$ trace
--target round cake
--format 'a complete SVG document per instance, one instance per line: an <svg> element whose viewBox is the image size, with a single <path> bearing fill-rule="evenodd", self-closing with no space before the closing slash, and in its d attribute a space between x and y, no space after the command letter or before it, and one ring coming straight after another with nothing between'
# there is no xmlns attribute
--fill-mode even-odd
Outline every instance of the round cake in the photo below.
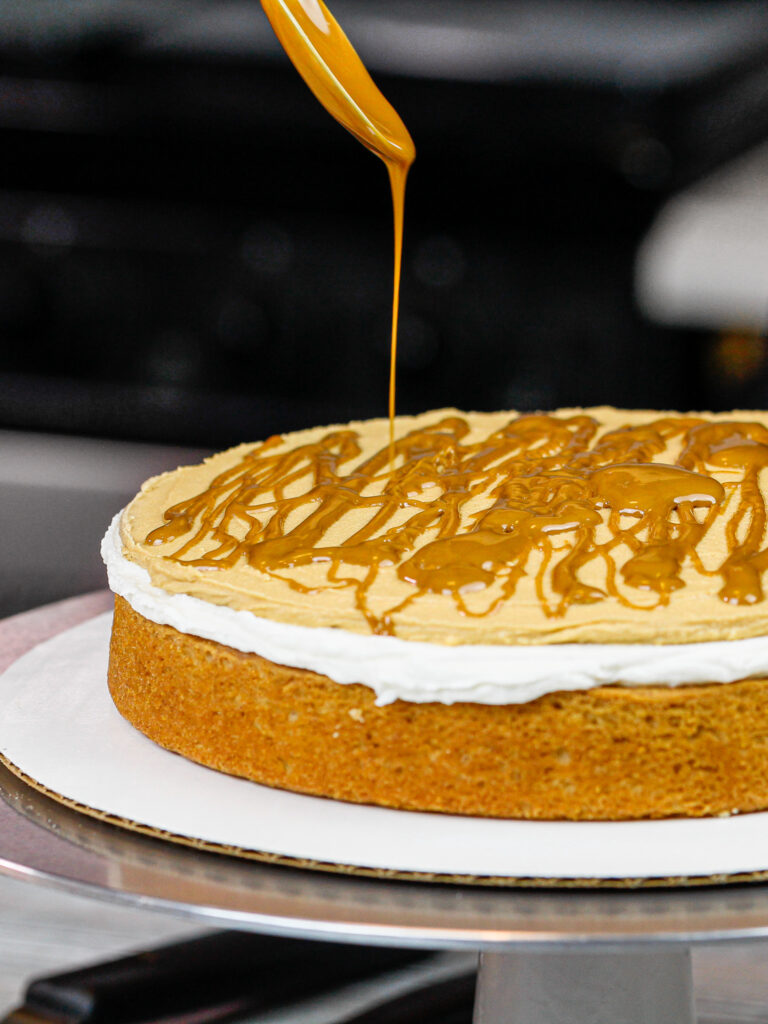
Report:
<svg viewBox="0 0 768 1024"><path fill-rule="evenodd" d="M209 767L296 792L399 808L500 817L591 820L728 814L768 808L768 604L764 599L768 413L686 414L597 408L534 414L439 411L397 419L391 445L387 419L303 431L240 446L149 481L111 526L102 546L116 600L109 669L110 692L121 715L157 743Z"/></svg>

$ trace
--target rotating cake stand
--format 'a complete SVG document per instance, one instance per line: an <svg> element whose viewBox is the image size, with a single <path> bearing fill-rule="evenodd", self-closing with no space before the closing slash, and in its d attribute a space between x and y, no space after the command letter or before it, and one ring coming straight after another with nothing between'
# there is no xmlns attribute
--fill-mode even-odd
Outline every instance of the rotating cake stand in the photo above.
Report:
<svg viewBox="0 0 768 1024"><path fill-rule="evenodd" d="M351 877L255 863L178 846L88 818L40 794L0 768L0 873L87 896L172 913L209 925L315 939L439 949L472 949L481 952L475 1024L692 1024L694 1018L689 949L696 943L768 938L768 886L758 885L618 891L588 889L550 890L499 889ZM4 661L52 633L101 609L105 598L97 596L62 606L51 628L51 612L45 609L14 624L12 635L0 627L0 640L5 640Z"/></svg>

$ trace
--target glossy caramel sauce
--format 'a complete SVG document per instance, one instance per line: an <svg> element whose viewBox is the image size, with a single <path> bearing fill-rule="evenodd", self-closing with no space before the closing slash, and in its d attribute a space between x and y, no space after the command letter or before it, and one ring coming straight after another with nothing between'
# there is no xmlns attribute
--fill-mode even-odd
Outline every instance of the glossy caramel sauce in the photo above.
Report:
<svg viewBox="0 0 768 1024"><path fill-rule="evenodd" d="M720 579L712 584L722 602L744 606L763 600L762 575L768 568L768 548L763 547L767 512L758 477L768 465L768 429L760 423L673 415L607 430L593 414L513 415L499 428L478 438L462 415L443 415L398 437L392 466L387 446L361 457L360 434L354 429L334 428L288 450L279 436L251 448L200 492L166 509L163 524L147 533L146 544L162 546L161 558L210 573L244 564L301 592L347 589L373 633L394 633L397 614L429 594L449 595L460 616L487 617L512 600L521 577L534 575L540 608L548 618L564 617L572 606L612 601L646 611L666 605L683 584L681 569ZM407 590L391 607L373 609L368 595L382 571L394 573ZM727 542L716 566L704 566L701 544L717 522ZM323 566L323 581L309 586L300 579L302 568ZM586 581L595 579L594 564L599 562L601 585Z"/></svg>
<svg viewBox="0 0 768 1024"><path fill-rule="evenodd" d="M396 357L403 236L405 190L408 171L415 158L414 144L402 120L377 87L341 28L321 0L262 0L262 5L283 48L311 90L326 110L363 144L383 160L388 172L392 194L394 221L394 277L391 334L389 396L390 447L394 437Z"/></svg>

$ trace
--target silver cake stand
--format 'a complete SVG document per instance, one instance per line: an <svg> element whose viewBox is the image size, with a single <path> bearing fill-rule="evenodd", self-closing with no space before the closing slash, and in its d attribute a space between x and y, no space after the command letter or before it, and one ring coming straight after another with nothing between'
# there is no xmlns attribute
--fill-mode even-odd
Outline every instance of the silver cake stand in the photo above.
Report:
<svg viewBox="0 0 768 1024"><path fill-rule="evenodd" d="M171 913L207 925L333 941L479 951L481 957L474 1024L694 1024L690 951L694 944L768 938L768 886L757 884L624 891L500 889L350 877L252 862L178 846L94 820L56 803L0 768L0 873L94 898ZM12 626L17 646L20 633L42 637L51 633L50 612ZM61 628L98 610L99 598L67 605L57 620ZM0 623L0 644L9 630Z"/></svg>

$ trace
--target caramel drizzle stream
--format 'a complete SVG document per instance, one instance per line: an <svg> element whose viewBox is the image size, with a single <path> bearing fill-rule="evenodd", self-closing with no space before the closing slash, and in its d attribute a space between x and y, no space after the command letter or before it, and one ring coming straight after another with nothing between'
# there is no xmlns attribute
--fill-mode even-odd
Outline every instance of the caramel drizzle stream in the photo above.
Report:
<svg viewBox="0 0 768 1024"><path fill-rule="evenodd" d="M541 607L547 616L563 617L570 606L614 599L626 606L648 609L668 604L672 593L684 585L679 572L687 561L698 574L723 576L719 597L727 603L748 604L763 600L762 575L768 568L768 548L762 548L767 512L757 476L768 464L768 429L759 424L733 421L713 423L693 417L671 417L599 434L600 424L590 416L519 415L482 440L469 442L470 425L461 416L449 416L409 432L395 442L395 464L390 466L386 447L362 459L359 435L352 429L332 430L317 440L286 452L279 436L249 451L239 463L217 476L206 490L165 511L165 524L148 533L147 544L176 546L162 557L212 571L244 563L305 593L348 587L373 633L394 633L396 615L427 593L449 594L462 615L484 617L513 597L520 577L533 573ZM718 516L726 516L727 557L717 569L706 570L697 549ZM372 589L383 566L397 574L402 597L387 608L377 607ZM603 563L604 585L586 584L581 572L596 559ZM323 581L301 582L302 568L324 565ZM674 464L656 461L672 444L681 451ZM345 534L341 521L352 511L358 516ZM707 470L733 477L721 485Z"/></svg>
<svg viewBox="0 0 768 1024"><path fill-rule="evenodd" d="M358 55L322 0L262 0L262 5L279 40L298 72L325 109L364 145L382 159L386 166L391 186L394 222L394 260L389 393L390 463L394 457L395 388L399 299L402 257L405 192L407 175L416 155L414 144L402 120L376 86Z"/></svg>

